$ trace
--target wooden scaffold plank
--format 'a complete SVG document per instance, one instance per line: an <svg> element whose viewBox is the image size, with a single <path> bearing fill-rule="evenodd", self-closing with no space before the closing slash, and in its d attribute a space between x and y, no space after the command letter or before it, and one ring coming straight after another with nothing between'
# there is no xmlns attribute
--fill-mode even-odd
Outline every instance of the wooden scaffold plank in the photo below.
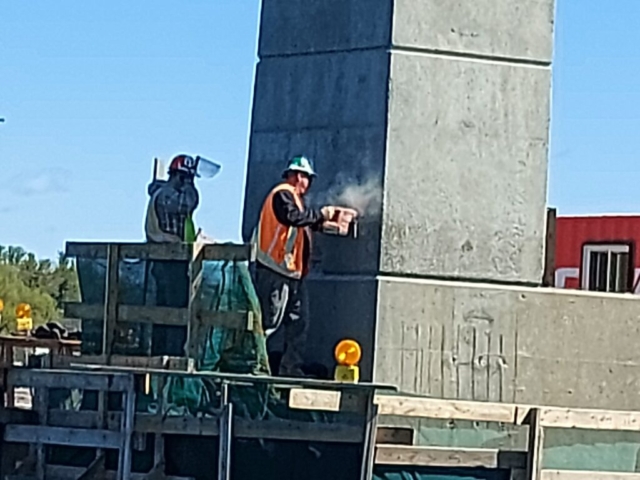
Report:
<svg viewBox="0 0 640 480"><path fill-rule="evenodd" d="M190 261L192 257L192 246L189 244L175 243L128 243L123 244L118 244L119 250L119 259L161 261Z"/></svg>
<svg viewBox="0 0 640 480"><path fill-rule="evenodd" d="M564 428L574 428L598 430L631 431L640 431L640 412L624 411L615 411L580 409L552 408L542 408L540 422L543 427Z"/></svg>
<svg viewBox="0 0 640 480"><path fill-rule="evenodd" d="M65 256L70 258L107 259L108 243L100 242L94 242L90 243L84 242L67 242L65 248Z"/></svg>
<svg viewBox="0 0 640 480"><path fill-rule="evenodd" d="M340 411L342 393L339 391L308 389L292 389L289 393L289 408L294 409L337 412Z"/></svg>
<svg viewBox="0 0 640 480"><path fill-rule="evenodd" d="M118 303L119 287L118 289L119 271L119 246L112 244L108 247L106 280L105 287L105 298L103 322L104 331L103 332L103 347L102 352L107 358L110 357L114 341L117 325Z"/></svg>
<svg viewBox="0 0 640 480"><path fill-rule="evenodd" d="M497 449L484 449L437 447L408 446L394 445L378 445L376 449L375 463L379 465L405 465L439 467L497 468L524 468L526 464L526 452L502 452Z"/></svg>
<svg viewBox="0 0 640 480"><path fill-rule="evenodd" d="M170 261L190 261L201 253L203 261L253 261L255 256L252 246L248 244L189 244L171 243L161 244L138 242L66 242L65 255L71 258L82 258L107 259L109 247L115 246L119 248L119 259Z"/></svg>
<svg viewBox="0 0 640 480"><path fill-rule="evenodd" d="M207 244L202 247L202 259L205 261L234 261L238 262L253 261L254 257L252 246L249 244Z"/></svg>
<svg viewBox="0 0 640 480"><path fill-rule="evenodd" d="M109 360L103 355L66 356L60 355L52 358L52 368L62 369L69 368L73 365L89 365L106 366L106 365L118 367L140 369L186 370L187 366L187 359L183 357L155 356L151 357L142 357L122 355L112 355Z"/></svg>
<svg viewBox="0 0 640 480"><path fill-rule="evenodd" d="M541 480L640 480L640 473L609 472L587 471L551 470L543 470L541 473Z"/></svg>
<svg viewBox="0 0 640 480"><path fill-rule="evenodd" d="M85 372L69 370L38 370L30 369L16 368L7 372L8 383L15 387L48 388L75 389L120 392L129 390L134 384L134 378L132 374L125 373L93 372L89 371Z"/></svg>
<svg viewBox="0 0 640 480"><path fill-rule="evenodd" d="M490 403L469 401L447 400L428 398L385 395L376 395L375 402L379 407L379 415L418 417L452 420L464 420L509 423L515 423L517 406L509 404Z"/></svg>
<svg viewBox="0 0 640 480"><path fill-rule="evenodd" d="M183 308L148 306L116 305L116 322L128 322L157 324L177 326L187 326L189 322L189 308ZM235 312L194 310L194 314L203 325L210 326L218 326L241 330L250 330L252 323L252 312ZM100 304L89 304L74 302L65 304L65 314L66 318L99 319L104 318L104 306Z"/></svg>
<svg viewBox="0 0 640 480"><path fill-rule="evenodd" d="M80 467L75 467L56 465L48 465L46 470L47 472L47 478L58 480L79 480L87 471L87 469ZM99 473L101 480L117 480L117 472L110 470L105 470ZM148 474L144 473L131 473L131 480L148 480ZM194 480L192 477L163 476L163 480ZM19 476L9 476L6 480L35 480L31 477L21 475Z"/></svg>
<svg viewBox="0 0 640 480"><path fill-rule="evenodd" d="M364 427L360 425L339 423L319 423L289 420L248 420L239 418L234 420L234 438L246 438L250 439L261 438L276 440L309 441L344 443L362 443L364 436ZM219 417L206 417L202 418L188 417L167 417L159 419L154 414L136 414L135 432L148 433L162 433L166 435L176 435L185 434L197 436L219 436Z"/></svg>
<svg viewBox="0 0 640 480"><path fill-rule="evenodd" d="M96 430L42 426L9 424L5 428L4 440L8 442L23 443L40 443L50 445L61 445L100 448L119 448L121 445L121 436L119 432L104 430Z"/></svg>

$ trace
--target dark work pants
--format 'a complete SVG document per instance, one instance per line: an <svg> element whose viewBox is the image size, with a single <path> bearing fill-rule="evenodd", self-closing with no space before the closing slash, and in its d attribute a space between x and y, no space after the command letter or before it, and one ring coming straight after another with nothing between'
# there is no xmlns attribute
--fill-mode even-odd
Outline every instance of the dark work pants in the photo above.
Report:
<svg viewBox="0 0 640 480"><path fill-rule="evenodd" d="M278 374L282 376L297 377L303 376L302 369L308 329L308 299L305 281L292 279L281 275L267 268L257 265L255 272L256 279L255 284L261 307L263 328L268 338L281 328L284 329L284 349Z"/></svg>
<svg viewBox="0 0 640 480"><path fill-rule="evenodd" d="M155 277L157 289L156 306L183 308L188 307L189 287L189 266L187 262L171 261L157 261L151 265L151 274ZM182 326L152 325L152 356L160 356L164 355L181 357L185 356L185 345L187 338L187 328Z"/></svg>

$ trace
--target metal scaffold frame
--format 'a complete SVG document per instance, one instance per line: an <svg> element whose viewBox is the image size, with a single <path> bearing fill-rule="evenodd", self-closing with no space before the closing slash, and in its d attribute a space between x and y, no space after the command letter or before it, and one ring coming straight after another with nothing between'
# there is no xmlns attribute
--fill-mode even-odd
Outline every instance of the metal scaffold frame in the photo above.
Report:
<svg viewBox="0 0 640 480"><path fill-rule="evenodd" d="M252 251L247 245L220 245L84 244L72 243L67 246L67 256L105 259L107 263L105 305L77 303L67 305L67 314L78 317L102 318L104 322L104 347L101 355L79 355L53 348L40 369L19 368L6 361L1 364L1 387L7 401L0 410L0 426L3 432L0 453L3 474L9 480L92 480L97 478L120 480L178 480L165 472L165 439L170 436L218 437L218 480L232 480L233 442L237 439L286 440L356 445L361 453L360 480L370 480L378 467L508 469L513 480L640 480L640 473L588 472L543 469L545 428L640 432L640 412L605 411L450 400L398 395L393 387L365 383L351 384L317 380L280 378L193 371L194 360L198 358L196 338L204 327L212 325L243 329L251 323L247 312L211 313L201 311L195 294L202 279L202 262L208 260L252 261ZM122 305L118 300L118 263L125 259L182 260L190 263L190 298L188 308L178 308ZM417 428L396 420L422 419L483 422L526 427L528 432L526 449L514 450L416 445ZM151 357L114 355L111 348L115 326L122 321L140 321L153 324L184 325L189 331L186 357ZM155 412L136 411L136 402L148 388L151 378L156 379L159 392L171 378L200 379L216 384L219 403L204 416L166 416L161 394ZM265 387L280 389L289 409L348 414L349 421L319 422L283 419L244 419L234 406L230 390L237 387ZM84 468L48 464L47 450L52 445L95 448L95 459ZM90 410L63 409L49 402L53 390L94 390L98 393L97 408ZM131 467L132 452L136 439L153 436L153 466L148 473L133 473ZM14 409L11 395L16 387L28 387L33 393L33 411ZM104 453L112 448L118 451L117 470L107 470ZM15 444L27 444L28 450L17 456L10 452ZM109 408L109 395L118 395L121 400L115 410Z"/></svg>
<svg viewBox="0 0 640 480"><path fill-rule="evenodd" d="M327 381L276 378L193 371L199 354L197 341L204 328L212 326L248 330L253 322L250 312L208 312L199 308L197 291L202 281L203 261L253 261L253 251L249 245L188 245L124 243L68 243L65 254L69 257L102 260L106 263L104 304L68 303L65 308L66 317L102 319L104 327L102 351L100 355L75 355L68 352L53 352L44 360L45 370L18 369L6 364L3 387L7 398L19 386L32 387L46 377L50 388L92 388L108 379L107 385L112 392L114 384L126 383L125 403L135 402L136 394L149 386L151 377L157 378L160 392L169 378L206 379L218 385L220 406L206 416L163 416L162 396L158 397L157 413L131 412L127 409L114 412L107 410L107 391L100 391L97 411L52 409L47 405L49 393L40 383L34 392L37 428L17 422L15 409L6 410L5 442L23 441L35 445L40 453L34 475L40 480L44 477L79 480L87 480L94 475L105 475L103 450L114 447L117 439L128 438L126 451L131 452L131 436L155 434L154 467L145 477L152 479L168 477L164 471L164 438L168 435L190 435L219 438L218 479L230 480L231 446L234 439L289 440L363 445L363 479L370 477L375 432L375 407L373 400L376 390L393 388L368 384L353 385ZM328 423L293 420L253 420L236 417L228 389L237 386L255 386L260 383L288 392L302 387L344 395L343 409L359 417L355 423ZM123 260L182 261L189 263L189 302L186 308L124 305L119 300L119 264ZM115 328L119 322L141 322L151 324L186 326L188 330L185 357L163 357L116 355L112 351ZM84 472L44 463L46 445L59 445L96 447L96 460ZM141 476L130 472L130 455L118 463L117 480ZM56 378L73 379L56 383ZM22 462L22 469L31 462Z"/></svg>
<svg viewBox="0 0 640 480"><path fill-rule="evenodd" d="M206 437L219 437L219 461L218 480L230 480L232 443L234 439L291 440L307 442L326 442L363 445L363 479L370 478L375 439L375 415L365 413L376 411L373 401L376 390L393 388L368 384L353 385L322 381L259 377L201 372L195 373L176 371L78 364L69 369L35 369L15 368L7 371L4 388L26 387L35 390L34 412L36 416L24 421L24 412L16 409L4 410L4 442L30 444L35 454L34 458L23 461L21 465L35 464L33 476L26 473L22 467L10 475L10 480L53 478L63 480L78 479L87 480L99 470L104 474L104 449L118 449L120 453L116 480L128 480L142 475L131 473L131 459L132 437L137 434L155 434L153 470L142 477L153 479L169 477L164 473L164 435L194 435ZM258 384L272 384L298 399L300 388L314 395L318 392L341 398L339 410L359 414L357 423L319 423L291 420L252 420L235 417L228 390L234 386L248 386ZM207 378L220 384L220 408L206 417L176 416L164 416L161 403L154 414L135 411L136 394L144 385L144 378L150 375L159 377L161 386L170 377ZM59 445L96 448L96 460L84 470L48 465L45 460L46 445ZM73 389L98 391L100 396L97 411L52 409L48 401L52 389ZM106 396L110 393L122 393L122 408L117 411L108 411ZM297 409L296 403L290 403L290 408Z"/></svg>
<svg viewBox="0 0 640 480"><path fill-rule="evenodd" d="M76 370L42 370L15 368L6 373L7 385L33 388L37 392L33 417L25 416L26 412L14 409L2 411L4 442L30 444L29 457L8 477L12 480L29 478L70 480L87 479L104 467L103 450L119 449L119 458L116 479L169 477L164 473L164 436L185 434L220 438L218 480L230 480L232 442L238 438L293 440L315 442L337 442L362 445L362 479L370 479L377 466L477 468L510 470L513 480L640 480L640 473L551 470L542 468L545 432L546 428L640 432L640 412L576 409L447 400L403 396L392 393L379 393L386 387L373 385L343 385L330 382L307 380L258 378L222 374L177 372L119 367L78 365ZM221 387L220 409L210 417L165 417L160 412L153 414L134 411L136 394L145 375L207 377L217 380ZM408 427L394 426L391 417L483 422L528 427L527 450L507 450L483 448L440 447L415 445L416 431ZM256 384L271 381L287 391L289 409L331 412L358 412L360 424L328 424L281 420L250 420L236 417L227 390L236 385ZM101 400L97 411L71 411L48 408L49 389L61 388L95 390L105 398L109 392L122 394L122 407L117 411L107 411L105 399ZM95 461L84 470L47 465L45 445L85 446L97 449ZM155 433L154 468L145 475L131 473L131 448L134 435ZM33 474L25 472L24 465L32 465Z"/></svg>

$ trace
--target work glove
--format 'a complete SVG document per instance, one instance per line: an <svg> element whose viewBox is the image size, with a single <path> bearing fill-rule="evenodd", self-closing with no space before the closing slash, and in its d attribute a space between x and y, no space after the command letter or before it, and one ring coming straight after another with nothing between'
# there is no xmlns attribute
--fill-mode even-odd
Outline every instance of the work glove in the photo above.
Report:
<svg viewBox="0 0 640 480"><path fill-rule="evenodd" d="M331 206L325 206L321 208L321 213L325 221L329 221L333 219L335 215L336 211L335 207Z"/></svg>

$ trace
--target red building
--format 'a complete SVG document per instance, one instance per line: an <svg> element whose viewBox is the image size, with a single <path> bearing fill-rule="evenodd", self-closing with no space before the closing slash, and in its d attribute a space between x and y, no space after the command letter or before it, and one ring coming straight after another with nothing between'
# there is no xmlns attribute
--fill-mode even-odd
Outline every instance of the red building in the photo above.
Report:
<svg viewBox="0 0 640 480"><path fill-rule="evenodd" d="M556 222L555 287L610 292L629 292L640 293L639 279L640 273L640 255L636 249L640 244L640 215L610 215L606 216L575 216L557 217Z"/></svg>

